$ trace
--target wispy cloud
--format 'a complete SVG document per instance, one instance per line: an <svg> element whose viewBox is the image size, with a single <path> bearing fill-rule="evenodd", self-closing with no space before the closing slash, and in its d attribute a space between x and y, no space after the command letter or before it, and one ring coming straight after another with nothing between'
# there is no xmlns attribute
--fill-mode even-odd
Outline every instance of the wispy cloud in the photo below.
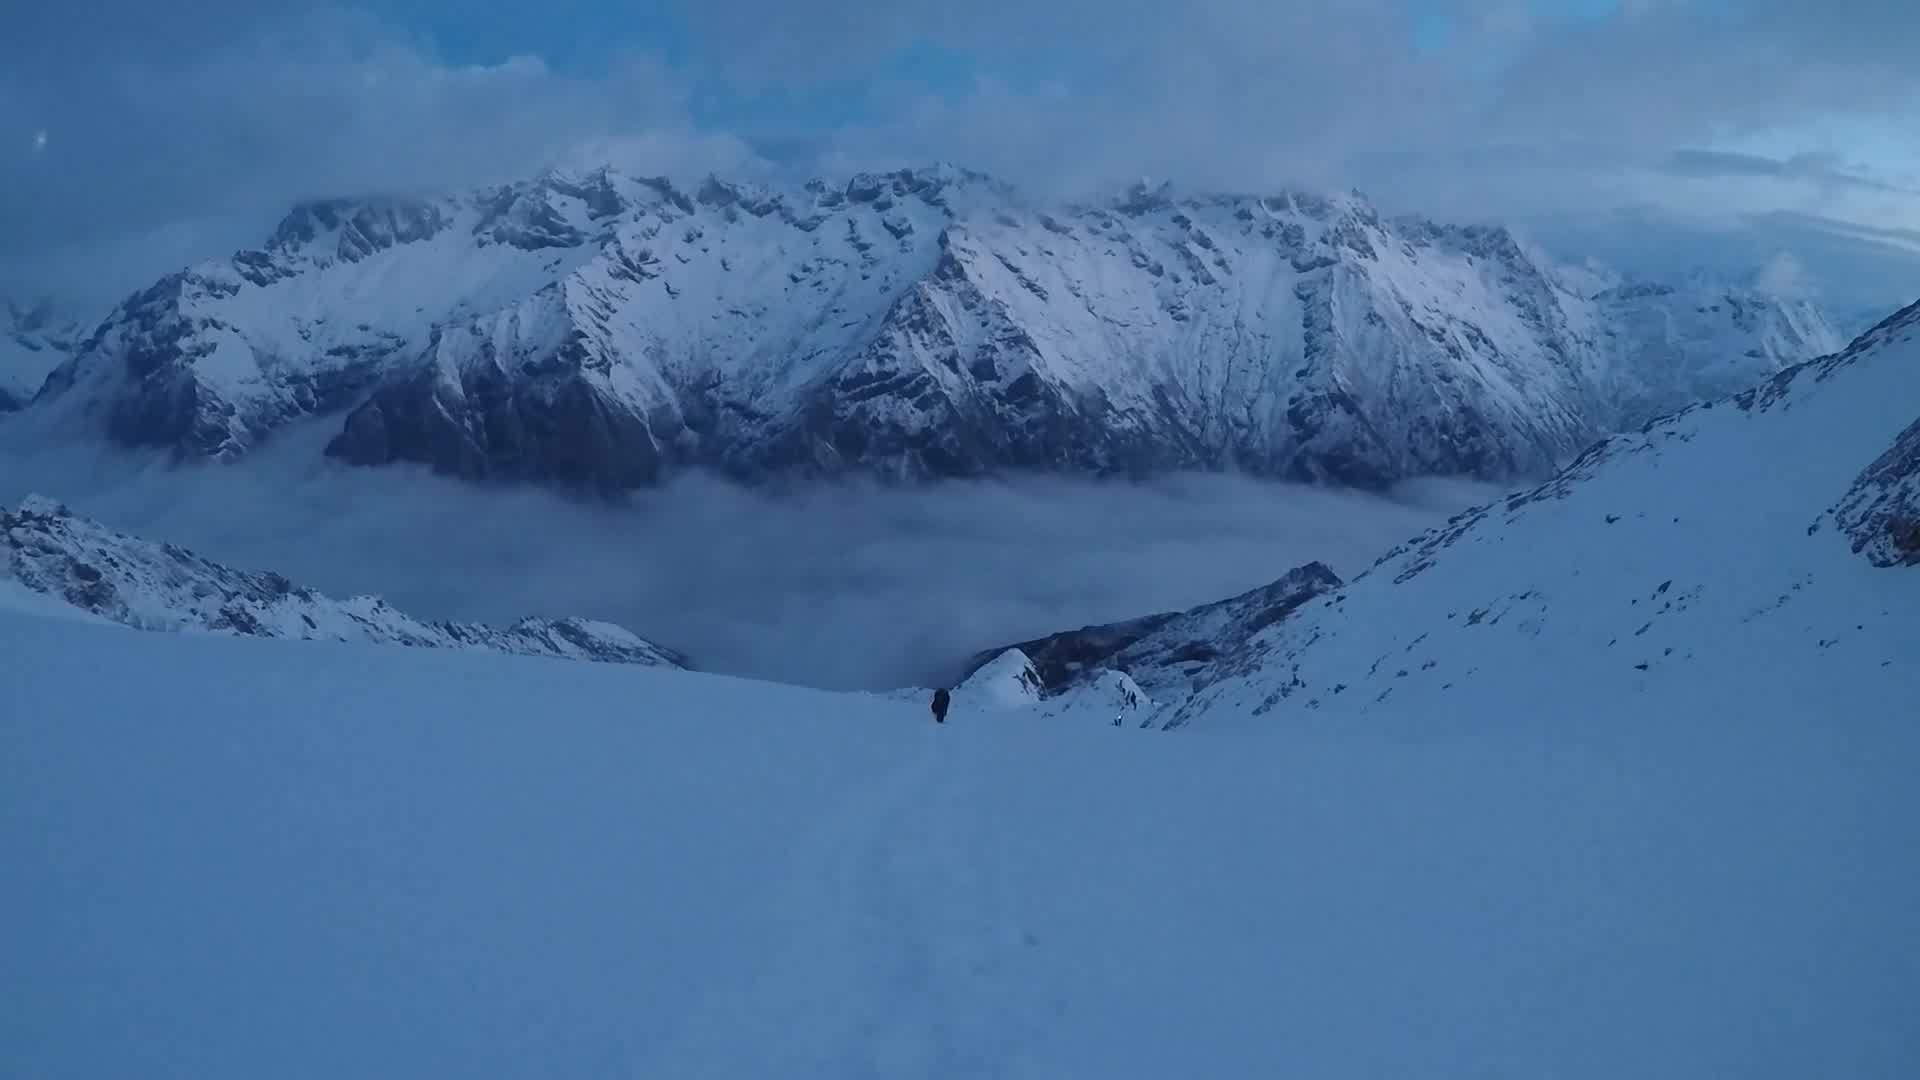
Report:
<svg viewBox="0 0 1920 1080"><path fill-rule="evenodd" d="M1678 176L1714 178L1723 177L1757 177L1807 182L1817 186L1920 197L1920 191L1888 182L1848 166L1836 153L1807 152L1784 158L1732 151L1683 148L1669 153L1660 167Z"/></svg>
<svg viewBox="0 0 1920 1080"><path fill-rule="evenodd" d="M0 288L31 289L40 275L71 281L71 269L86 266L121 290L139 282L121 269L130 262L149 275L163 259L216 254L261 240L273 220L296 198L475 184L528 175L597 141L607 157L638 152L665 171L703 171L751 156L737 139L691 127L684 85L655 61L633 56L590 76L558 72L537 56L512 56L487 64L448 64L399 28L367 16L328 10L275 19L258 10L223 25L209 9L205 20L173 16L206 29L206 40L178 40L178 31L157 26L147 48L109 24L101 42L65 53L68 67L49 67L42 51L76 39L68 20L47 15L61 5L39 4L26 24L51 44L29 48L29 39L0 32L0 135L36 152L0 156Z"/></svg>
<svg viewBox="0 0 1920 1080"><path fill-rule="evenodd" d="M473 182L527 173L588 146L686 170L744 167L758 144L801 166L889 165L941 157L993 170L1033 187L1080 192L1149 175L1205 187L1360 186L1393 207L1461 217L1524 218L1644 207L1727 224L1779 210L1875 227L1918 228L1920 75L1901 47L1920 31L1920 7L1898 0L1808 6L1798 0L1630 0L1605 6L1494 0L1203 1L1173 10L1154 0L816 0L682 0L629 18L630 38L611 33L595 65L558 67L537 52L456 62L430 44L506 18L434 1L368 0L358 13L303 0L189 0L164 8L124 0L29 1L0 35L0 148L0 269L0 285L34 276L59 250L115 278L102 254L146 235L234 238L300 195ZM561 4L550 19L618 26L613 8Z"/></svg>

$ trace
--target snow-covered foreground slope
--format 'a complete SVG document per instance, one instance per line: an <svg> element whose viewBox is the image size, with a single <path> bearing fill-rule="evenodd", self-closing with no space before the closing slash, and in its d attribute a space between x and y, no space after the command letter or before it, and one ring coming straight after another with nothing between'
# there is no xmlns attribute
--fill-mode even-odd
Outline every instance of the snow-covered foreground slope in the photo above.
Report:
<svg viewBox="0 0 1920 1080"><path fill-rule="evenodd" d="M1527 710L1554 725L1570 697L1682 713L1727 710L1726 692L1763 666L1792 683L1785 700L1836 723L1913 699L1920 680L1920 497L1920 308L1919 304L1886 321L1841 353L1783 372L1763 386L1599 443L1554 481L1467 513L1397 549L1346 586L1301 606L1255 595L1146 627L1095 628L1035 643L1028 648L1056 692L1106 667L1125 671L1153 693L1152 723L1225 725L1316 715L1342 718L1423 717L1434 723ZM1087 661L1070 679L1050 674L1049 658Z"/></svg>
<svg viewBox="0 0 1920 1080"><path fill-rule="evenodd" d="M329 415L339 432L326 452L356 465L416 461L461 476L628 490L696 465L755 479L848 471L900 478L976 475L1015 468L1126 473L1204 468L1377 488L1417 475L1540 475L1602 433L1707 395L1729 392L1841 343L1814 305L1745 288L1612 282L1557 269L1502 229L1384 219L1358 195L1186 196L1141 187L1099 205L1038 205L981 175L937 167L770 190L711 178L695 191L603 170L436 198L340 200L298 206L262 248L180 271L125 301L60 371L34 408L47 432L171 448L189 457L242 458L292 420Z"/></svg>
<svg viewBox="0 0 1920 1080"><path fill-rule="evenodd" d="M1672 699L1571 694L1520 714L1407 713L1362 727L1273 723L1243 737L1024 723L963 708L934 729L922 703L816 693L656 670L433 651L128 632L0 612L0 998L6 1072L23 1076L333 1079L344 1076L1127 1077L1897 1078L1920 1068L1911 1004L1920 993L1920 872L1914 860L1920 732L1889 689L1870 666L1813 709L1778 665L1759 665L1701 710Z"/></svg>
<svg viewBox="0 0 1920 1080"><path fill-rule="evenodd" d="M577 618L525 618L504 629L471 623L421 621L396 610L371 594L340 601L296 585L278 573L238 570L207 560L173 544L151 542L110 530L50 500L31 496L15 511L0 511L0 583L8 589L0 604L20 605L23 593L38 594L33 607L44 611L46 602L63 603L86 615L144 630L200 632L274 638L379 643L680 667L682 659L614 624Z"/></svg>

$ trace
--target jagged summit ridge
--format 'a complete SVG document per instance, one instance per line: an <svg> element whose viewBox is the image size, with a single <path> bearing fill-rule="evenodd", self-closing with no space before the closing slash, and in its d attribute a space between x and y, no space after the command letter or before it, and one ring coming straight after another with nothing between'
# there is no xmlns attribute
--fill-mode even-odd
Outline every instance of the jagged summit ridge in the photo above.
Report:
<svg viewBox="0 0 1920 1080"><path fill-rule="evenodd" d="M137 629L200 632L257 637L380 643L683 668L684 659L612 623L577 618L526 618L508 627L415 619L368 595L339 600L296 585L277 573L236 570L203 558L175 545L149 542L111 530L44 497L29 496L15 512L0 511L0 579L62 601L83 612Z"/></svg>
<svg viewBox="0 0 1920 1080"><path fill-rule="evenodd" d="M176 273L125 302L48 385L47 410L79 414L123 444L167 446L189 457L240 458L293 418L338 416L330 455L355 464L419 461L456 475L616 490L655 482L675 468L701 465L750 480L856 471L906 481L1017 468L1123 473L1224 466L1272 476L1376 488L1425 473L1502 477L1545 473L1596 437L1711 393L1729 392L1840 343L1812 305L1732 288L1580 289L1501 229L1384 218L1357 194L1189 195L1141 184L1099 203L1036 203L982 174L942 166L780 186L710 177L690 188L600 168L448 196L319 201L295 207L262 248Z"/></svg>

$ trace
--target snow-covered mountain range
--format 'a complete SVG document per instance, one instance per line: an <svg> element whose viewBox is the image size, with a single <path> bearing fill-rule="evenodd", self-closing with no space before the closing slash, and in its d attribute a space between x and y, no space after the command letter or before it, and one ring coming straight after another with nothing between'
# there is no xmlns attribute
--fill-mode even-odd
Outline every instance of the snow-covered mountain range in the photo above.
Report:
<svg viewBox="0 0 1920 1080"><path fill-rule="evenodd" d="M1358 195L1190 196L1139 186L1103 204L1039 204L986 177L944 166L773 189L712 179L695 189L600 169L443 197L340 200L298 206L261 248L178 272L125 301L52 378L32 411L127 444L169 447L188 457L241 458L289 420L338 415L329 454L351 463L423 462L460 476L618 489L650 484L678 466L710 466L747 479L853 471L907 479L1029 468L1119 472L1208 467L1374 488L1423 474L1543 475L1596 438L1704 396L1727 393L1842 343L1812 303L1707 283L1637 284L1555 266L1501 229L1384 218Z"/></svg>
<svg viewBox="0 0 1920 1080"><path fill-rule="evenodd" d="M507 627L415 619L368 595L340 601L297 586L279 574L237 570L203 559L175 545L149 542L110 530L47 499L31 496L14 513L0 510L0 586L37 594L90 615L139 629L195 632L260 637L392 644L671 667L684 667L682 658L611 623L574 618L527 618Z"/></svg>
<svg viewBox="0 0 1920 1080"><path fill-rule="evenodd" d="M1132 714L1155 726L1230 725L1261 717L1453 717L1552 708L1567 698L1644 703L1671 715L1718 708L1716 697L1762 668L1779 671L1797 708L1841 718L1856 709L1895 707L1884 685L1911 687L1920 675L1920 574L1920 458L1920 304L1881 323L1842 352L1791 368L1736 396L1702 404L1597 444L1550 482L1470 511L1400 547L1343 587L1319 565L1298 569L1266 589L1188 613L1068 633L1006 650L969 680L1001 686L1021 679L1054 712L1072 712L1077 695L1102 717L1115 713L1109 680L1121 672L1147 692Z"/></svg>

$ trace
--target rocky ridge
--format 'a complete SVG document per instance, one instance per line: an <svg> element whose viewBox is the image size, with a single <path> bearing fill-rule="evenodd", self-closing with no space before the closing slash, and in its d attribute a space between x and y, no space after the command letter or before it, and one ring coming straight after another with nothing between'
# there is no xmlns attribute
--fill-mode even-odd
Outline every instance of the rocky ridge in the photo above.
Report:
<svg viewBox="0 0 1920 1080"><path fill-rule="evenodd" d="M253 637L378 643L669 667L685 667L683 658L610 623L574 618L526 618L508 627L419 620L396 610L375 596L334 599L296 585L276 573L238 570L205 559L172 544L154 543L118 533L42 497L29 497L15 512L0 511L0 580L60 600L85 613L142 630L201 632Z"/></svg>
<svg viewBox="0 0 1920 1080"><path fill-rule="evenodd" d="M674 469L703 466L751 481L857 472L906 481L1024 469L1108 473L1231 468L1265 476L1373 488L1429 473L1498 478L1544 474L1598 437L1705 395L1729 392L1840 344L1815 306L1739 288L1602 281L1558 269L1503 229L1385 218L1358 195L1192 196L1140 185L1100 204L1039 204L982 175L941 166L774 189L712 178L695 188L599 169L441 197L319 201L294 209L262 248L177 272L124 302L54 375L31 411L130 445L166 447L187 458L240 459L290 421L324 415L340 427L326 452L358 466L417 461L456 476L615 491L655 483Z"/></svg>

